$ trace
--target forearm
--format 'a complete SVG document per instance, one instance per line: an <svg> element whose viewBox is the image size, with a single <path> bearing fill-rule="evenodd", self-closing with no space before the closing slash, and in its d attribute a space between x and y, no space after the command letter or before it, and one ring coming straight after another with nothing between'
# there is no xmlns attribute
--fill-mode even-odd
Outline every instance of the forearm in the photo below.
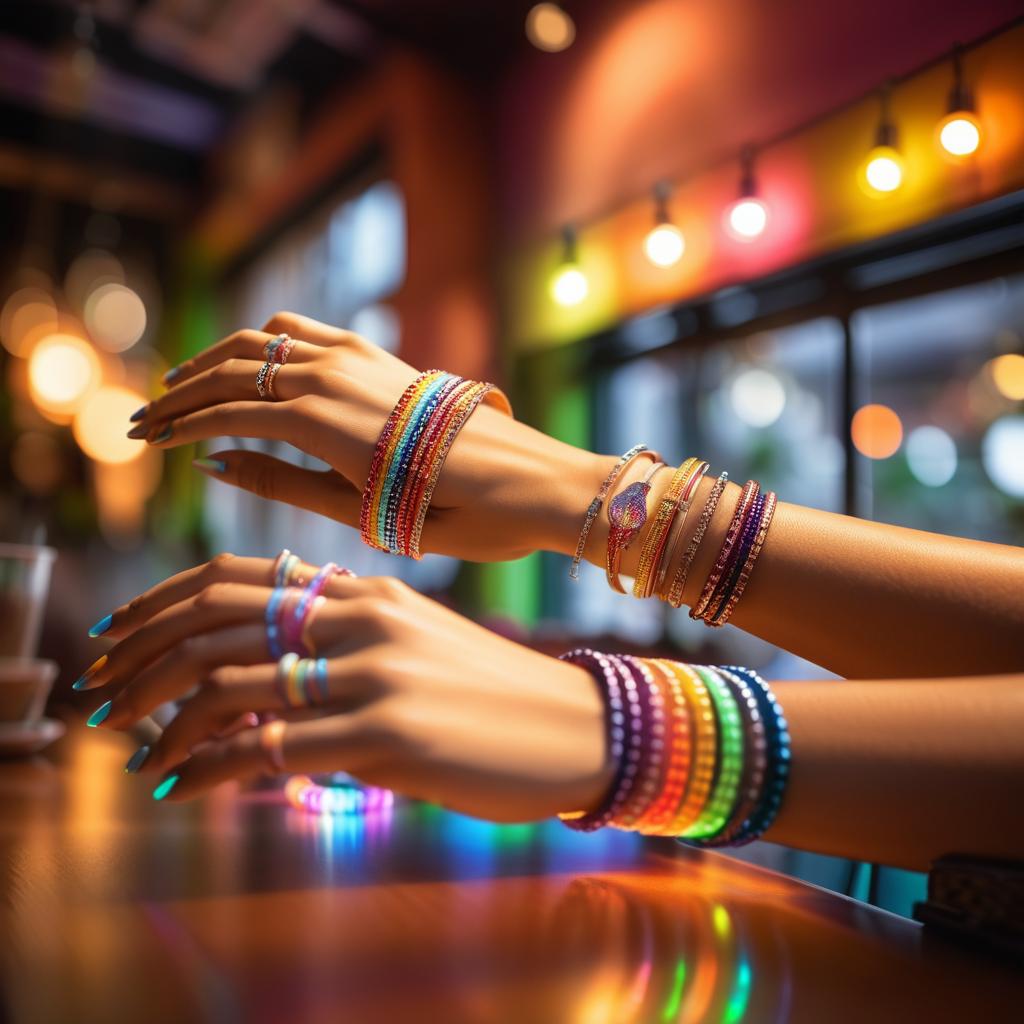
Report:
<svg viewBox="0 0 1024 1024"><path fill-rule="evenodd" d="M1024 554L1017 548L957 539L865 521L780 502L757 565L732 621L746 630L844 676L864 678L932 676L1015 671L1024 666ZM550 510L541 517L548 530L537 546L572 554L586 508L615 458L568 451L564 464L549 470L545 500ZM740 492L736 484L727 485L687 578L683 604L695 602L719 551ZM700 484L667 575L671 576L692 535L713 483L709 474ZM609 526L603 509L591 531L584 557L603 567ZM652 513L672 474L666 470L656 478L647 504ZM644 534L625 552L623 574L635 571ZM624 473L615 490L639 478L651 463L641 460Z"/></svg>
<svg viewBox="0 0 1024 1024"><path fill-rule="evenodd" d="M767 840L814 851L922 870L941 855L954 853L1019 859L1024 853L1024 820L1020 799L1024 759L1024 675L951 679L776 683L772 687L786 713L792 742L790 779L784 802Z"/></svg>

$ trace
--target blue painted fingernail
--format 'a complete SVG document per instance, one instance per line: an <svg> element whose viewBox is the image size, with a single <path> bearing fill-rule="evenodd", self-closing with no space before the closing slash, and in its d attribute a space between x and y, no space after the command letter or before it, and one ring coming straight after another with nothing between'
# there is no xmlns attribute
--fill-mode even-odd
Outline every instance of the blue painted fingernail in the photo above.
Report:
<svg viewBox="0 0 1024 1024"><path fill-rule="evenodd" d="M171 424L167 424L160 432L160 433L153 438L153 443L160 443L168 440L172 436L173 428Z"/></svg>
<svg viewBox="0 0 1024 1024"><path fill-rule="evenodd" d="M145 423L140 423L133 427L127 432L126 436L131 439L141 439L145 437L149 429Z"/></svg>
<svg viewBox="0 0 1024 1024"><path fill-rule="evenodd" d="M164 383L169 383L176 379L181 373L181 366L176 366L166 372L163 377Z"/></svg>
<svg viewBox="0 0 1024 1024"><path fill-rule="evenodd" d="M87 720L87 726L94 728L98 726L108 718L112 705L112 701L108 700L93 712Z"/></svg>
<svg viewBox="0 0 1024 1024"><path fill-rule="evenodd" d="M107 614L91 627L88 632L89 638L96 638L104 634L110 627L112 623L112 614Z"/></svg>
<svg viewBox="0 0 1024 1024"><path fill-rule="evenodd" d="M149 756L151 749L149 745L143 745L134 752L126 764L124 769L125 773L132 774L137 773Z"/></svg>
<svg viewBox="0 0 1024 1024"><path fill-rule="evenodd" d="M179 780L180 776L177 774L172 774L163 780L153 791L152 795L154 800L159 801L163 800L172 790Z"/></svg>
<svg viewBox="0 0 1024 1024"><path fill-rule="evenodd" d="M149 407L148 404L135 411L129 418L131 422L137 422L145 417Z"/></svg>
<svg viewBox="0 0 1024 1024"><path fill-rule="evenodd" d="M223 460L208 458L195 458L192 463L195 468L206 471L218 473L224 473L227 468L227 463Z"/></svg>

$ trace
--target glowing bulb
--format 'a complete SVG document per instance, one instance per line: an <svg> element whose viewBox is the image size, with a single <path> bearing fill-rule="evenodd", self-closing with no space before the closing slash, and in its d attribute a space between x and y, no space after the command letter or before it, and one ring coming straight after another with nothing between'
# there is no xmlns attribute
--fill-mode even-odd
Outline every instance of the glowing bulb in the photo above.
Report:
<svg viewBox="0 0 1024 1024"><path fill-rule="evenodd" d="M1010 415L994 421L983 436L981 447L982 463L993 484L1005 493L1016 498L1024 498L1024 460L1020 457L1024 448L1024 416Z"/></svg>
<svg viewBox="0 0 1024 1024"><path fill-rule="evenodd" d="M753 241L761 235L767 226L768 214L767 208L763 201L755 197L747 196L736 201L728 210L726 221L728 231L736 239L742 241Z"/></svg>
<svg viewBox="0 0 1024 1024"><path fill-rule="evenodd" d="M893 192L901 186L903 178L903 159L894 148L887 146L877 146L869 154L864 169L864 178L870 189L877 193L885 194Z"/></svg>
<svg viewBox="0 0 1024 1024"><path fill-rule="evenodd" d="M851 436L854 445L860 453L869 458L879 460L889 458L898 450L903 438L903 430L901 421L897 413L890 408L880 404L868 404L857 410L852 419L851 426Z"/></svg>
<svg viewBox="0 0 1024 1024"><path fill-rule="evenodd" d="M955 157L965 157L971 155L978 149L981 139L980 127L974 115L968 111L956 111L947 116L939 125L939 140L942 147L947 153Z"/></svg>
<svg viewBox="0 0 1024 1024"><path fill-rule="evenodd" d="M653 228L647 235L644 241L644 251L649 261L658 267L667 268L672 266L679 262L685 251L685 240L680 230L671 223L662 223Z"/></svg>
<svg viewBox="0 0 1024 1024"><path fill-rule="evenodd" d="M589 286L586 276L575 264L565 264L557 271L551 283L550 292L553 299L557 304L567 307L578 305L588 296Z"/></svg>
<svg viewBox="0 0 1024 1024"><path fill-rule="evenodd" d="M531 43L537 48L546 52L559 52L570 46L575 39L575 25L570 16L557 4L548 2L536 4L529 12L526 21L526 33Z"/></svg>
<svg viewBox="0 0 1024 1024"><path fill-rule="evenodd" d="M136 409L147 403L144 396L126 388L106 386L95 391L83 402L74 420L73 433L76 441L85 454L96 461L108 464L119 464L132 461L143 455L147 449L145 445L126 437L124 424Z"/></svg>
<svg viewBox="0 0 1024 1024"><path fill-rule="evenodd" d="M67 334L53 334L43 339L32 351L28 367L30 392L34 402L45 413L65 421L73 415L84 400L99 384L101 370L99 360L93 348L81 338Z"/></svg>
<svg viewBox="0 0 1024 1024"><path fill-rule="evenodd" d="M1011 400L1017 401L1024 400L1024 355L1013 353L1008 353L994 358L988 365L996 387L1003 396Z"/></svg>

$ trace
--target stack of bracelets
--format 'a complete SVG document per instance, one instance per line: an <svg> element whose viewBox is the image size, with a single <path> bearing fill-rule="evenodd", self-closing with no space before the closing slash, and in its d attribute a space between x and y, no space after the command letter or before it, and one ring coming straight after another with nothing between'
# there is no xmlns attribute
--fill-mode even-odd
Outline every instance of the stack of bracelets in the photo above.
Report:
<svg viewBox="0 0 1024 1024"><path fill-rule="evenodd" d="M560 815L570 828L588 832L606 826L656 835L674 836L701 846L741 845L757 839L771 826L781 806L789 773L790 739L782 709L769 687L754 671L736 666L718 667L690 665L667 660L605 654L580 648L562 657L590 671L604 697L608 749L615 766L613 781L600 806L588 812Z"/></svg>
<svg viewBox="0 0 1024 1024"><path fill-rule="evenodd" d="M287 781L284 791L289 803L298 810L327 815L342 814L359 814L390 808L394 803L394 795L391 790L374 787L363 787L348 781L335 782L330 784L318 784L306 775L293 775Z"/></svg>
<svg viewBox="0 0 1024 1024"><path fill-rule="evenodd" d="M689 457L675 471L652 517L646 505L654 477L665 465L657 454L638 444L623 455L604 480L597 495L589 504L570 570L570 578L578 578L579 565L591 528L613 485L629 464L640 457L649 457L653 463L642 479L634 482L612 497L606 510L609 524L605 568L611 588L625 594L619 574L624 552L644 533L632 594L639 598L657 596L675 608L680 608L688 575L726 486L729 474L722 472L713 485L673 575L668 575L683 538L697 489L710 468L708 462ZM743 594L762 549L775 511L778 497L772 492L762 492L758 483L750 479L743 488L720 552L689 615L717 628L727 623Z"/></svg>
<svg viewBox="0 0 1024 1024"><path fill-rule="evenodd" d="M408 386L388 418L377 442L362 499L360 525L362 540L373 548L418 559L420 555L420 539L433 493L450 450L459 432L480 403L485 401L511 416L512 410L505 395L491 384L468 380L440 370L432 370L421 374Z"/></svg>

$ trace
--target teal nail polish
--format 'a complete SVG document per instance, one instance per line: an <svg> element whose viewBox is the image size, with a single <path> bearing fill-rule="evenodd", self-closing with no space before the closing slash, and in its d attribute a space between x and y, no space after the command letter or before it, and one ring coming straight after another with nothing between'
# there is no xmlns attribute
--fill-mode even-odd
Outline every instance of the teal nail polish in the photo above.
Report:
<svg viewBox="0 0 1024 1024"><path fill-rule="evenodd" d="M130 422L137 422L145 418L147 412L149 407L148 405L144 405L144 406L135 411L129 418Z"/></svg>
<svg viewBox="0 0 1024 1024"><path fill-rule="evenodd" d="M173 429L171 424L167 424L160 432L158 435L153 438L153 443L161 443L169 439L172 435Z"/></svg>
<svg viewBox="0 0 1024 1024"><path fill-rule="evenodd" d="M159 801L165 798L174 787L181 777L177 774L172 774L163 780L153 791L152 795L154 800Z"/></svg>
<svg viewBox="0 0 1024 1024"><path fill-rule="evenodd" d="M163 379L165 383L169 383L176 379L181 374L181 367L173 367L165 373Z"/></svg>
<svg viewBox="0 0 1024 1024"><path fill-rule="evenodd" d="M151 749L149 745L143 745L134 752L126 764L124 771L129 774L133 774L138 772L149 756Z"/></svg>
<svg viewBox="0 0 1024 1024"><path fill-rule="evenodd" d="M227 470L227 465L226 461L212 458L198 458L193 460L192 465L201 470L209 471L219 473L223 473Z"/></svg>
<svg viewBox="0 0 1024 1024"><path fill-rule="evenodd" d="M95 728L107 719L111 710L112 702L108 700L93 712L87 720L87 726Z"/></svg>
<svg viewBox="0 0 1024 1024"><path fill-rule="evenodd" d="M112 623L112 614L107 614L91 627L88 632L89 638L96 638L106 633Z"/></svg>
<svg viewBox="0 0 1024 1024"><path fill-rule="evenodd" d="M80 691L86 688L89 678L87 675L83 675L76 680L72 685L72 689L76 691Z"/></svg>
<svg viewBox="0 0 1024 1024"><path fill-rule="evenodd" d="M145 437L149 428L143 423L137 425L129 430L126 435L128 438L135 439L141 439Z"/></svg>

